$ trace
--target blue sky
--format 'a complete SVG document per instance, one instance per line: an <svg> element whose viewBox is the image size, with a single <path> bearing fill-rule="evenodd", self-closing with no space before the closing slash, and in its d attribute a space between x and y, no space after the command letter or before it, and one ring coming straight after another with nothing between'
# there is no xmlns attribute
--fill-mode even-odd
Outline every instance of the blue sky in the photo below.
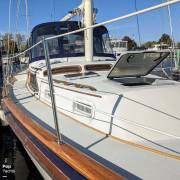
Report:
<svg viewBox="0 0 180 180"><path fill-rule="evenodd" d="M30 31L37 24L54 20L58 20L62 17L69 11L78 6L81 2L81 0L28 0L29 10L29 17ZM169 25L167 8L163 8L163 9L144 14L139 16L140 31L142 42L150 40L158 40L162 33L166 33L170 34L170 30ZM135 0L94 0L94 5L98 10L97 18L97 22L101 22L113 18L130 13L135 11ZM136 18L134 17L129 19L118 22L107 26L112 36L117 36L121 38L126 35L131 37L138 41L137 27ZM9 0L0 0L0 33L8 32L8 10ZM180 23L180 3L175 5L171 6L172 17L175 41L180 41L180 29L179 31ZM19 23L17 31L26 34L25 9L25 5L24 0L21 0L20 10ZM166 0L137 0L137 7L139 10L145 8L164 2ZM12 0L11 17L11 33L16 31L15 27L16 7L17 0Z"/></svg>

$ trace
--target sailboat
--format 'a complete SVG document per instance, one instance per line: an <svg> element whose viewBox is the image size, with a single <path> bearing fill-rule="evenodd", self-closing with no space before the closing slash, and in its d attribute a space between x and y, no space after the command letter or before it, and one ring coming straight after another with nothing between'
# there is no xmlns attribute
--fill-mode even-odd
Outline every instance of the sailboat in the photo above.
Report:
<svg viewBox="0 0 180 180"><path fill-rule="evenodd" d="M81 5L65 17L63 21L40 24L32 30L30 41L31 48L28 70L17 74L12 78L7 78L3 94L3 108L6 119L13 130L22 143L29 156L45 179L161 179L180 179L180 113L179 109L180 103L179 93L180 89L180 83L150 74L169 54L169 51L139 51L122 53L117 61L110 47L108 31L103 25L92 28L87 28L93 25L93 0L84 0ZM84 23L66 21L79 11L83 11L84 17ZM87 30L83 31L79 27L83 25Z"/></svg>

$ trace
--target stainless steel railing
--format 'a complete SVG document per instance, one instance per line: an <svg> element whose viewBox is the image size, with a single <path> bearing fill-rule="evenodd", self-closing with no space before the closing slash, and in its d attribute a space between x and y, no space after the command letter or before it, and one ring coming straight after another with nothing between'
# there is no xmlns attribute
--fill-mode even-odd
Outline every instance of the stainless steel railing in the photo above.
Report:
<svg viewBox="0 0 180 180"><path fill-rule="evenodd" d="M58 35L46 38L45 38L24 51L12 57L10 57L6 58L7 62L6 68L2 68L6 71L3 71L4 77L6 81L5 82L10 84L9 79L12 74L11 67L12 63L11 65L12 60L24 54L37 46L42 43L43 44L45 57L46 65L48 72L48 81L50 89L51 99L52 107L54 118L55 126L57 134L58 143L62 143L61 133L60 133L59 129L59 125L57 117L56 103L55 101L53 85L51 69L51 65L50 61L48 48L47 41L53 39L73 34L97 27L126 19L132 17L148 12L165 7L166 7L173 4L178 3L180 2L180 0L173 0L164 3L141 10L122 16L116 18L100 23L84 28L79 29L74 31ZM145 128L158 132L160 131L147 127ZM143 126L136 123L137 127L138 126L144 127ZM167 134L166 135L172 136L172 135L165 133ZM165 134L164 132L159 132L164 134ZM179 140L179 136L174 138L178 138ZM111 117L113 116L111 115L110 115ZM127 121L126 121L126 122L130 123Z"/></svg>

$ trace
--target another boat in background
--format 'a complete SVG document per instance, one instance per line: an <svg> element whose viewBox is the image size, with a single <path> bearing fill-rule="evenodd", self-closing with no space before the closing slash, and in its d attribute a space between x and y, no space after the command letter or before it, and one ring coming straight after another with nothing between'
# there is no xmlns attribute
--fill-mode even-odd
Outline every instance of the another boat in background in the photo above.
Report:
<svg viewBox="0 0 180 180"><path fill-rule="evenodd" d="M118 60L119 56L120 58L120 55L128 50L128 42L126 41L124 41L120 39L115 38L111 38L111 44L113 51L113 52Z"/></svg>
<svg viewBox="0 0 180 180"><path fill-rule="evenodd" d="M167 44L162 43L160 44L155 44L151 46L153 47L146 49L152 51L166 50L170 49L170 46Z"/></svg>

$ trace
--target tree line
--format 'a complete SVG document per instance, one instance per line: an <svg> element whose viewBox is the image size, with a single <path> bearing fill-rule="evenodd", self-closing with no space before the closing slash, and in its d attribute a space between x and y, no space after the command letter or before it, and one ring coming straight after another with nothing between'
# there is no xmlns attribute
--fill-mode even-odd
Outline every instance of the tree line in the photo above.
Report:
<svg viewBox="0 0 180 180"><path fill-rule="evenodd" d="M9 53L12 54L23 51L27 48L27 44L26 40L25 35L23 35L19 33L14 35L14 37L12 33L6 33L0 37L2 42L1 53L2 51L5 55L8 51L8 46L9 48ZM151 48L154 44L159 44L163 43L168 45L171 46L172 46L172 41L171 37L167 34L162 34L162 35L158 41L148 41L144 43L139 47L137 44L137 42L128 36L124 36L122 39L122 40L127 41L128 49L128 50L143 49ZM180 42L178 42L177 44L176 42L176 47L179 48L180 48ZM9 42L8 44L8 40L9 38Z"/></svg>
<svg viewBox="0 0 180 180"><path fill-rule="evenodd" d="M18 33L14 35L11 33L6 33L2 35L1 34L0 40L1 38L1 50L3 54L4 54L8 53L8 48L9 46L9 54L12 54L24 51L27 47L27 44L25 35L23 35L19 33ZM9 43L8 41L9 39Z"/></svg>
<svg viewBox="0 0 180 180"><path fill-rule="evenodd" d="M121 39L128 42L128 50L143 49L151 48L154 44L166 44L171 47L173 42L172 41L171 37L167 34L164 33L159 39L158 41L148 41L144 43L139 47L138 46L136 41L132 39L128 36L125 36ZM180 42L177 42L176 45L177 48L180 48Z"/></svg>

